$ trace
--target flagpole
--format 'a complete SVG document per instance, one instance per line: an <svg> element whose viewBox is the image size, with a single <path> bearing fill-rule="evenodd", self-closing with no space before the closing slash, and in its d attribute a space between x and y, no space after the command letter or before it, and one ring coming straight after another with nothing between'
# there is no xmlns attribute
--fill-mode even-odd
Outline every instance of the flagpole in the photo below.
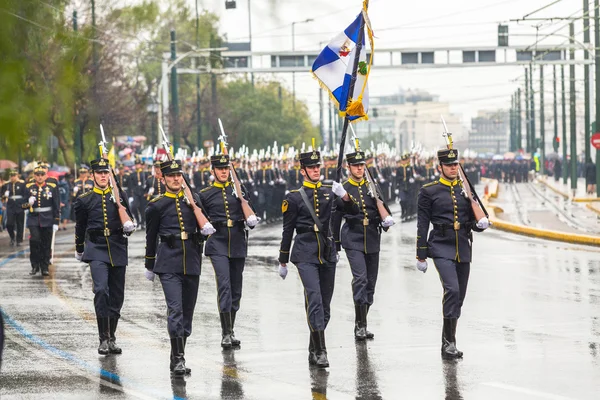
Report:
<svg viewBox="0 0 600 400"><path fill-rule="evenodd" d="M355 57L353 61L353 65L351 78L349 86L349 101L354 92L355 82L356 84L358 66L363 45L364 38L365 20L364 15L363 17L358 34L356 46ZM348 114L346 114L344 120L340 143L336 173L336 181L340 182L342 175L342 166L344 155L345 144L349 120ZM365 9L368 9L369 0L364 0Z"/></svg>

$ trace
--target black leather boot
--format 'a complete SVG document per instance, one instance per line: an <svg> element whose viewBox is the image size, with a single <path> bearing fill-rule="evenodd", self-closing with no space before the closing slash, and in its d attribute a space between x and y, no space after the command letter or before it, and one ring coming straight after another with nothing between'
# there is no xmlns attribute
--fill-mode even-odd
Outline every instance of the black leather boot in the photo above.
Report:
<svg viewBox="0 0 600 400"><path fill-rule="evenodd" d="M453 319L452 326L452 336L454 340L455 346L456 347L457 340L456 339L456 333L458 318L457 319ZM458 353L458 357L461 358L463 357L463 352L457 349L456 349Z"/></svg>
<svg viewBox="0 0 600 400"><path fill-rule="evenodd" d="M222 328L222 339L221 344L222 348L226 349L230 349L232 346L231 329L231 312L226 312L224 313L220 313L221 324Z"/></svg>
<svg viewBox="0 0 600 400"><path fill-rule="evenodd" d="M237 311L232 311L231 314L231 338L232 346L236 346L236 347L241 345L241 341L236 338L234 333L234 329L236 316Z"/></svg>
<svg viewBox="0 0 600 400"><path fill-rule="evenodd" d="M355 325L354 332L355 340L360 341L364 341L366 338L366 328L365 323L363 319L363 307L367 307L360 305L355 305Z"/></svg>
<svg viewBox="0 0 600 400"><path fill-rule="evenodd" d="M108 318L104 317L97 317L97 320L100 344L98 348L98 354L105 355L109 355L109 350L108 343L110 335L108 324Z"/></svg>
<svg viewBox="0 0 600 400"><path fill-rule="evenodd" d="M42 263L41 268L41 272L42 276L48 276L50 275L48 269L48 265L44 263Z"/></svg>
<svg viewBox="0 0 600 400"><path fill-rule="evenodd" d="M184 354L184 337L178 337L176 338L171 338L171 357L170 368L171 372L175 375L184 375L186 372Z"/></svg>
<svg viewBox="0 0 600 400"><path fill-rule="evenodd" d="M108 343L109 354L120 354L122 353L122 349L116 345L116 339L115 334L118 322L118 318L109 318L109 329L110 335Z"/></svg>
<svg viewBox="0 0 600 400"><path fill-rule="evenodd" d="M315 331L311 333L313 341L315 351L316 359L316 366L319 368L324 368L329 367L329 364L327 356L327 352L326 348L325 341L324 331Z"/></svg>
<svg viewBox="0 0 600 400"><path fill-rule="evenodd" d="M40 269L38 264L34 264L32 265L32 269L29 274L30 275L36 275L39 270Z"/></svg>
<svg viewBox="0 0 600 400"><path fill-rule="evenodd" d="M365 319L365 326L366 338L368 339L372 339L374 338L374 334L368 330L367 316L370 309L370 305L368 305L366 306Z"/></svg>
<svg viewBox="0 0 600 400"><path fill-rule="evenodd" d="M462 357L462 353L457 350L455 340L453 333L454 326L456 319L450 318L444 318L443 325L443 331L441 353L443 359L456 359Z"/></svg>
<svg viewBox="0 0 600 400"><path fill-rule="evenodd" d="M309 361L309 365L316 365L317 363L317 359L315 351L315 347L314 345L312 332L309 336L309 349L308 347L309 352L308 361Z"/></svg>
<svg viewBox="0 0 600 400"><path fill-rule="evenodd" d="M186 365L185 371L186 375L192 374L191 373L191 368L188 368ZM184 347L184 351L185 353L185 348L187 345L187 337L185 337L183 339Z"/></svg>

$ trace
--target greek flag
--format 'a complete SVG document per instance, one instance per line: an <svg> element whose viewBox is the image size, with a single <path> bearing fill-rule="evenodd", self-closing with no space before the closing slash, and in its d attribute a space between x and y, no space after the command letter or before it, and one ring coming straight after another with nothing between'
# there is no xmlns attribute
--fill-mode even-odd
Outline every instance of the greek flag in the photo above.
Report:
<svg viewBox="0 0 600 400"><path fill-rule="evenodd" d="M321 52L313 64L311 71L324 89L328 90L331 98L339 109L340 116L345 116L351 121L356 121L362 119L367 119L368 103L368 90L366 82L370 71L371 61L367 62L367 52L365 46L364 34L362 37L362 47L360 52L355 85L352 93L349 93L351 80L357 48L357 44L361 27L365 26L370 42L372 52L373 48L373 36L365 8L353 22L341 33L334 38Z"/></svg>

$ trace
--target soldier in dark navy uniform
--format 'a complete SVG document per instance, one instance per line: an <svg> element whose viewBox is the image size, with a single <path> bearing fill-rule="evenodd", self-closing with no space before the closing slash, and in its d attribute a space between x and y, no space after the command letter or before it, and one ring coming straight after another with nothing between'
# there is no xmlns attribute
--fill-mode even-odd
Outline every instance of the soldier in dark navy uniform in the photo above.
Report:
<svg viewBox="0 0 600 400"><path fill-rule="evenodd" d="M234 184L230 180L230 156L221 154L210 157L214 178L213 185L204 189L200 193L201 201L210 221L217 231L207 239L204 255L209 256L214 269L218 295L218 306L222 330L222 336L221 347L228 348L240 345L240 341L235 337L233 330L242 294L243 272L247 255L248 232L246 228L254 228L259 220L255 215L251 215L246 222L240 200L235 193ZM243 194L248 201L247 193Z"/></svg>
<svg viewBox="0 0 600 400"><path fill-rule="evenodd" d="M13 246L16 244L18 246L22 245L24 230L24 211L22 204L27 203L26 190L26 185L24 181L19 179L18 172L12 170L9 174L9 181L3 185L0 191L4 204L6 219L6 226L10 239L10 245ZM15 227L16 229L16 236L15 233Z"/></svg>
<svg viewBox="0 0 600 400"><path fill-rule="evenodd" d="M374 338L373 334L367 330L367 314L371 305L373 304L375 288L378 274L381 233L382 229L386 230L394 224L393 218L386 210L384 215L379 211L377 201L369 186L369 182L365 176L366 157L364 152L358 151L345 155L348 164L349 178L343 185L345 190L358 202L360 213L352 215L345 215L339 210L334 215L333 232L338 252L343 246L350 264L353 277L352 283L353 297L355 308L355 324L354 331L355 339L360 341ZM345 217L345 222L340 231L341 219Z"/></svg>
<svg viewBox="0 0 600 400"><path fill-rule="evenodd" d="M89 171L87 167L82 167L78 169L79 176L74 182L72 197L73 202L80 196L92 190L94 186L94 182L89 177Z"/></svg>
<svg viewBox="0 0 600 400"><path fill-rule="evenodd" d="M185 367L185 347L187 338L191 335L193 316L197 297L201 267L201 259L204 235L215 233L211 223L206 223L201 231L198 225L192 207L187 203L193 201L201 208L200 200L195 193L194 199L187 199L182 188L184 182L182 172L181 162L177 160L162 162L161 167L165 182L166 192L148 203L146 210L146 246L145 265L147 279L153 281L156 273L160 278L168 310L167 326L171 342L170 370L176 375L183 375L191 371Z"/></svg>
<svg viewBox="0 0 600 400"><path fill-rule="evenodd" d="M355 214L359 212L357 204L348 194L341 184L335 181L331 186L320 183L320 171L321 159L320 152L315 150L300 154L301 172L304 177L303 187L289 192L282 204L283 220L283 231L278 260L280 264L279 271L283 279L287 274L287 263L291 261L297 268L304 287L306 312L310 331L309 364L322 368L329 367L324 333L330 318L330 305L333 293L336 265L338 257L334 241L329 229L332 207L331 202L336 201L335 207L347 214ZM296 234L293 248L290 254L294 230Z"/></svg>
<svg viewBox="0 0 600 400"><path fill-rule="evenodd" d="M94 186L92 190L79 196L74 204L76 223L75 229L76 259L89 264L93 282L94 304L97 321L100 345L97 352L102 355L115 354L121 354L122 350L116 344L115 334L124 300L125 277L128 260L128 239L123 235L129 235L134 229L133 221L128 221L123 224L120 218L112 189L109 184L109 160L101 158L91 161L92 175ZM120 198L121 204L127 209L127 200L121 191Z"/></svg>
<svg viewBox="0 0 600 400"><path fill-rule="evenodd" d="M146 206L145 189L147 178L147 174L144 169L144 165L140 157L136 157L135 166L135 170L130 174L129 185L129 193L131 206L133 215L138 225L143 229L145 222L145 215L144 211Z"/></svg>
<svg viewBox="0 0 600 400"><path fill-rule="evenodd" d="M463 353L456 348L456 333L457 321L461 314L461 308L465 299L470 270L472 251L472 231L481 232L489 226L488 220L484 217L479 221L475 221L472 200L468 199L462 181L458 179L458 165L459 155L457 149L446 149L438 151L439 168L441 174L439 180L425 185L420 189L418 201L417 244L416 254L418 270L427 271L427 257L432 258L439 275L444 290L443 303L443 329L441 355L446 359L461 358ZM430 222L434 229L428 234Z"/></svg>
<svg viewBox="0 0 600 400"><path fill-rule="evenodd" d="M145 186L146 198L148 201L157 197L161 196L165 192L165 188L162 175L160 168L162 162L158 160L154 162L154 174L147 179Z"/></svg>
<svg viewBox="0 0 600 400"><path fill-rule="evenodd" d="M27 227L30 232L30 259L32 267L31 275L35 275L40 269L43 276L49 276L48 268L51 256L52 234L58 230L60 210L59 196L57 185L46 181L47 175L45 169L39 166L34 169L34 182L27 183L25 195L29 201L21 205L24 208L28 208L30 212L27 219Z"/></svg>

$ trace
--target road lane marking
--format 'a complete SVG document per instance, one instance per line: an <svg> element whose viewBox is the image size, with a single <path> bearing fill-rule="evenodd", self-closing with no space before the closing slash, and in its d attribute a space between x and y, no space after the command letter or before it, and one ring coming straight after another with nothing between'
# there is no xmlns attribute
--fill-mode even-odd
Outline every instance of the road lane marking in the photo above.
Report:
<svg viewBox="0 0 600 400"><path fill-rule="evenodd" d="M553 400L573 400L573 398L563 396L545 392L543 392L518 386L510 385L498 382L488 382L484 383L480 383L483 385L520 393L541 398Z"/></svg>

